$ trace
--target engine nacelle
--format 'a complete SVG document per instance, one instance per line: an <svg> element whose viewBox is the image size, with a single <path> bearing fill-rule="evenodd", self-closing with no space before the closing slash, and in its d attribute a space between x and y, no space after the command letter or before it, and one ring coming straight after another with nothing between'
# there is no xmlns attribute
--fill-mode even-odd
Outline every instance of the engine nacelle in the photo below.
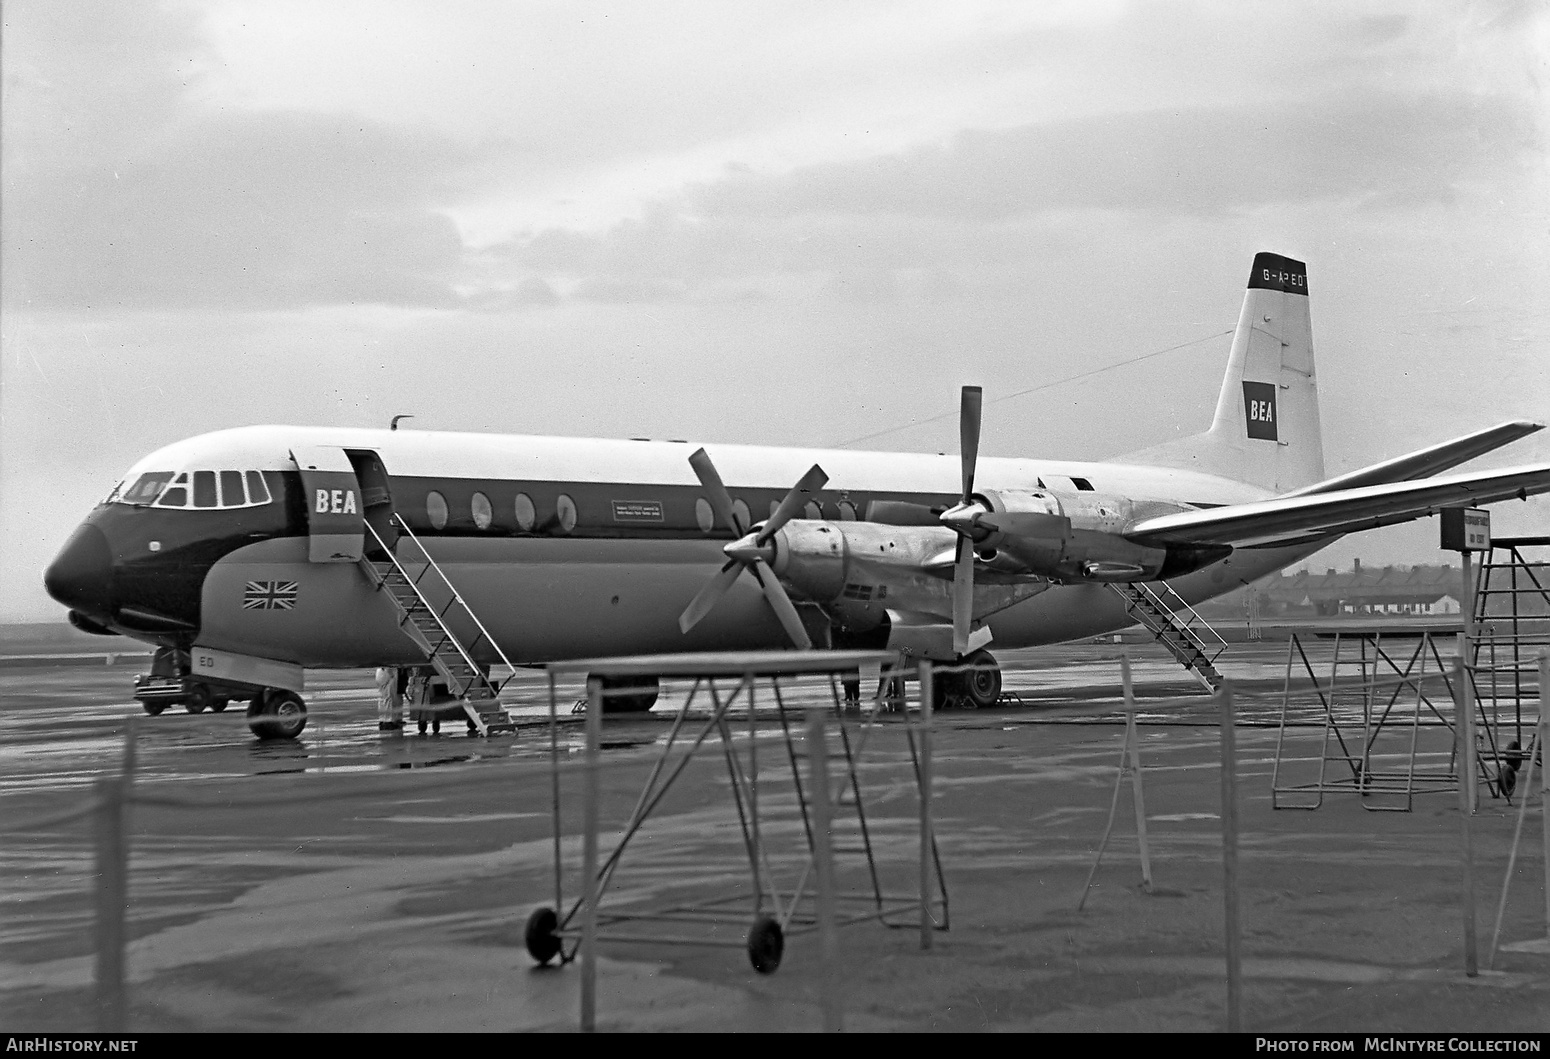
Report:
<svg viewBox="0 0 1550 1059"><path fill-rule="evenodd" d="M1124 497L1098 493L1056 494L1043 491L987 490L976 496L994 513L1015 516L1002 522L1006 528L992 529L983 537L976 536L975 547L983 554L990 551L1009 554L1034 573L1064 581L1133 582L1175 576L1211 563L1230 553L1230 549L1168 548L1142 546L1121 536L1122 530L1136 518L1136 502Z"/></svg>

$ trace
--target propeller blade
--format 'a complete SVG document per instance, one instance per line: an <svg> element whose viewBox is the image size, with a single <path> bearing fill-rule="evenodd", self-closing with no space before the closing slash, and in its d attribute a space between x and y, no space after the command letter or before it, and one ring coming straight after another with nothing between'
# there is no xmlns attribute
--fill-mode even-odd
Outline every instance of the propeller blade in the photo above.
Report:
<svg viewBox="0 0 1550 1059"><path fill-rule="evenodd" d="M767 521L759 531L756 543L762 547L783 525L797 515L803 508L810 494L822 488L827 481L827 475L816 463L783 498L774 514Z"/></svg>
<svg viewBox="0 0 1550 1059"><path fill-rule="evenodd" d="M960 537L955 565L952 602L953 606L953 631L954 651L960 656L968 653L968 648L973 605L973 567L975 555L972 542Z"/></svg>
<svg viewBox="0 0 1550 1059"><path fill-rule="evenodd" d="M707 499L718 518L740 538L748 532L748 526L742 525L737 516L733 500L704 448L700 448L689 457L689 461L707 495Z"/></svg>
<svg viewBox="0 0 1550 1059"><path fill-rule="evenodd" d="M732 559L725 564L718 573L704 585L681 615L679 621L681 632L688 633L711 610L741 573L742 565L738 560Z"/></svg>
<svg viewBox="0 0 1550 1059"><path fill-rule="evenodd" d="M756 558L750 566L763 588L766 598L794 645L800 650L810 650L814 646L793 604L771 568L761 559Z"/></svg>
<svg viewBox="0 0 1550 1059"><path fill-rule="evenodd" d="M965 385L962 389L960 416L960 449L962 464L962 498L966 502L972 494L980 440L982 399L982 387Z"/></svg>

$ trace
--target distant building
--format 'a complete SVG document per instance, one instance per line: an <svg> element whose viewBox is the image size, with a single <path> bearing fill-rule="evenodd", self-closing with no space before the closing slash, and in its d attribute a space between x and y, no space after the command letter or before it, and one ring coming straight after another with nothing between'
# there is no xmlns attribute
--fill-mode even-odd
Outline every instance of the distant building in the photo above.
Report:
<svg viewBox="0 0 1550 1059"><path fill-rule="evenodd" d="M1459 614L1462 576L1459 568L1443 565L1363 567L1358 559L1349 571L1327 570L1323 575L1304 570L1289 574L1275 574L1209 605L1208 612L1219 617L1248 617L1251 622L1298 616L1380 615L1422 616Z"/></svg>

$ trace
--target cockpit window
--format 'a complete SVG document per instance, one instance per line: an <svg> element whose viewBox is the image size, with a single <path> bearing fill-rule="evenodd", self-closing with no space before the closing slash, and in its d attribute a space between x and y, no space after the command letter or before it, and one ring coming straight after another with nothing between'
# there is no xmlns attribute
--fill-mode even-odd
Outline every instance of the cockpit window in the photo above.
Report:
<svg viewBox="0 0 1550 1059"><path fill-rule="evenodd" d="M195 471L193 475L193 490L194 506L200 508L212 508L217 506L216 483L216 477L214 471Z"/></svg>
<svg viewBox="0 0 1550 1059"><path fill-rule="evenodd" d="M265 504L270 501L270 495L262 474L257 471L246 471L245 475L250 503L254 505Z"/></svg>
<svg viewBox="0 0 1550 1059"><path fill-rule="evenodd" d="M157 499L157 507L186 507L188 503L188 473L180 473L173 480L173 484Z"/></svg>
<svg viewBox="0 0 1550 1059"><path fill-rule="evenodd" d="M148 472L120 484L106 501L141 506L153 505L158 508L230 509L261 506L272 502L272 496L262 472L233 470L197 470L181 472L164 471Z"/></svg>
<svg viewBox="0 0 1550 1059"><path fill-rule="evenodd" d="M131 487L112 498L122 503L137 505L148 505L154 501L174 475L171 471L146 472L138 477Z"/></svg>

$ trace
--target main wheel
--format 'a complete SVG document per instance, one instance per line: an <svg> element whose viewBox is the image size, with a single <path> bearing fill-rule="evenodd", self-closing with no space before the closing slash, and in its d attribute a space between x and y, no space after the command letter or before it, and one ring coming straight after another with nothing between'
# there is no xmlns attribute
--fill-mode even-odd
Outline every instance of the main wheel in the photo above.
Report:
<svg viewBox="0 0 1550 1059"><path fill-rule="evenodd" d="M1498 789L1503 797L1510 797L1515 789L1517 773L1515 768L1506 765L1498 769L1497 778Z"/></svg>
<svg viewBox="0 0 1550 1059"><path fill-rule="evenodd" d="M187 712L191 714L202 713L211 702L211 695L207 686L200 683L191 683L186 689L184 695L184 705Z"/></svg>
<svg viewBox="0 0 1550 1059"><path fill-rule="evenodd" d="M783 954L784 942L783 931L778 921L768 916L760 916L750 929L747 939L747 949L751 965L759 974L771 974L778 968Z"/></svg>
<svg viewBox="0 0 1550 1059"><path fill-rule="evenodd" d="M562 943L556 932L558 925L557 913L549 907L540 907L533 912L527 921L524 934L525 946L532 957L541 965L545 965L560 952Z"/></svg>
<svg viewBox="0 0 1550 1059"><path fill-rule="evenodd" d="M166 708L164 703L156 702L144 702L142 705L145 712L151 716L158 716Z"/></svg>
<svg viewBox="0 0 1550 1059"><path fill-rule="evenodd" d="M301 697L290 691L281 689L272 689L251 703L247 712L250 730L260 739L295 739L305 727L307 720L306 706Z"/></svg>
<svg viewBox="0 0 1550 1059"><path fill-rule="evenodd" d="M214 696L210 701L209 707L211 711L216 713L223 712L229 704L230 698L223 696Z"/></svg>
<svg viewBox="0 0 1550 1059"><path fill-rule="evenodd" d="M602 703L603 714L639 713L649 711L656 703L659 693L659 684L656 676L603 678L602 686L605 693ZM610 694L624 689L639 689L633 694Z"/></svg>
<svg viewBox="0 0 1550 1059"><path fill-rule="evenodd" d="M988 651L978 650L964 661L970 668L961 674L961 690L964 704L972 709L993 706L1000 697L1002 681L999 665Z"/></svg>

